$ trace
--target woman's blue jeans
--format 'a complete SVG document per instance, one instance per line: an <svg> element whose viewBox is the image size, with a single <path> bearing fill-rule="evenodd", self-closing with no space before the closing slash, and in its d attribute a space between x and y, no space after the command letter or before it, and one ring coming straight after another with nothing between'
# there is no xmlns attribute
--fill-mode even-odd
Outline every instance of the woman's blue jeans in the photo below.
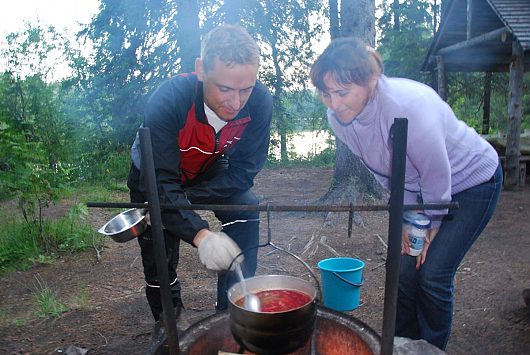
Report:
<svg viewBox="0 0 530 355"><path fill-rule="evenodd" d="M450 334L453 310L454 286L454 277L458 267L469 249L486 226L495 211L502 187L503 174L500 164L491 180L482 184L453 195L451 201L459 203L459 209L450 212L443 220L440 230L429 248L426 260L419 270L416 270L416 257L405 255L401 256L395 335L415 339L423 339L443 350L447 344Z"/></svg>

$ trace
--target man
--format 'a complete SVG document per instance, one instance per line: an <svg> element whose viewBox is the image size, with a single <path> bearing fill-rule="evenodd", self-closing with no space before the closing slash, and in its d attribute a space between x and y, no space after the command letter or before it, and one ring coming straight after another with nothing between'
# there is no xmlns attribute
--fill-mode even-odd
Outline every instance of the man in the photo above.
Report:
<svg viewBox="0 0 530 355"><path fill-rule="evenodd" d="M156 177L160 202L164 205L195 204L221 204L254 205L259 203L251 189L255 177L262 168L267 158L272 110L272 98L266 87L257 80L259 64L259 48L246 30L239 26L225 25L214 29L203 39L200 58L196 59L195 72L174 77L162 84L151 96L146 107L143 126L150 129ZM222 232L209 231L208 223L193 211L161 211L168 257L168 266L173 302L177 316L182 308L181 291L176 271L178 260L180 239L197 247L201 262L210 270L218 271L216 311L227 309L227 289L236 282L236 276L227 268L240 251L259 244L259 211L219 211L214 213L222 225ZM138 238L140 246L146 284L146 294L156 325L160 325L161 302L151 233L147 232ZM128 181L132 202L146 202L146 188L141 171L141 158L138 134L132 148L132 165ZM245 251L242 269L246 277L254 275L256 268L257 248Z"/></svg>

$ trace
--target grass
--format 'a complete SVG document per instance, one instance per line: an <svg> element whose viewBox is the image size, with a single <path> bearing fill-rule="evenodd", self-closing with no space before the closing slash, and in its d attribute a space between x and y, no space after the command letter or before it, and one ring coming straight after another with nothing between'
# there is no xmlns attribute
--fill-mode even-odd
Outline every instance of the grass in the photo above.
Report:
<svg viewBox="0 0 530 355"><path fill-rule="evenodd" d="M87 309L89 305L89 291L85 283L78 284L78 289L74 296L67 303L63 302L42 278L38 273L33 283L30 287L32 298L32 306L25 309L30 311L9 315L6 309L0 309L0 325L3 326L15 325L17 327L23 327L36 318L58 317L72 309Z"/></svg>
<svg viewBox="0 0 530 355"><path fill-rule="evenodd" d="M35 234L27 224L19 221L7 220L4 227L0 232L0 275L13 270L24 270L33 264L36 259L42 258L42 251L37 242Z"/></svg>
<svg viewBox="0 0 530 355"><path fill-rule="evenodd" d="M73 308L80 309L85 309L88 307L89 303L89 294L87 286L85 284L81 284L79 287L79 291L78 292L75 296L73 302L74 303Z"/></svg>
<svg viewBox="0 0 530 355"><path fill-rule="evenodd" d="M14 322L15 326L19 327L23 327L24 326L28 323L28 319L24 318L16 318Z"/></svg>
<svg viewBox="0 0 530 355"><path fill-rule="evenodd" d="M68 306L61 301L53 291L49 287L44 280L41 279L39 275L35 276L36 281L34 284L34 288L33 295L35 302L35 312L37 316L42 317L57 317L69 310Z"/></svg>
<svg viewBox="0 0 530 355"><path fill-rule="evenodd" d="M111 185L113 186L88 183L80 183L66 189L62 195L63 197L77 200L83 203L90 202L97 202L110 201L115 202L119 199L123 200L123 197L119 197L120 194L127 193L128 189L125 182L116 183Z"/></svg>
<svg viewBox="0 0 530 355"><path fill-rule="evenodd" d="M9 215L4 224L4 228L0 230L0 276L15 270L26 270L34 264L45 264L54 262L61 253L74 253L92 248L98 249L102 244L102 236L86 221L89 211L85 204L77 201L117 201L118 192L92 185L85 185L76 190L67 191L61 196L74 200L66 216L56 219L47 219L36 216L29 216L27 220L22 217L22 213L14 207L12 203L5 203L0 206L0 215Z"/></svg>
<svg viewBox="0 0 530 355"><path fill-rule="evenodd" d="M102 237L96 233L93 227L86 223L72 223L67 218L63 218L55 221L44 221L42 227L42 234L40 234L36 225L29 225L24 222L14 222L4 231L0 232L0 275L15 270L26 270L33 265L38 264L52 264L57 258L60 253L73 253L86 250L94 246L100 246Z"/></svg>

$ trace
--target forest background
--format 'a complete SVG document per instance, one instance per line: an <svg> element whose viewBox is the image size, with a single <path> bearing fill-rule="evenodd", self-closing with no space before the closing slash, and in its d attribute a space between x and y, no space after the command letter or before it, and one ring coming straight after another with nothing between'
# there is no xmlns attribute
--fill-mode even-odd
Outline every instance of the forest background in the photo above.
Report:
<svg viewBox="0 0 530 355"><path fill-rule="evenodd" d="M87 211L84 201L111 201L113 193L126 191L124 181L130 165L129 148L143 115L143 107L152 90L172 75L193 70L194 59L198 56L201 36L220 23L241 23L259 42L262 52L262 64L259 77L271 90L274 100L271 148L267 165L271 167L299 165L330 167L335 163L336 144L325 119L325 110L308 79L309 67L330 37L330 18L337 17L337 1L301 0L226 0L174 1L152 0L137 1L101 0L99 11L83 29L77 33L74 40L56 28L39 22L27 23L23 30L7 35L0 51L0 201L15 201L15 208L0 211L2 217L10 223L0 232L0 272L26 268L37 262L52 260L61 252L75 252L101 243L90 226L82 221ZM431 75L419 71L438 25L443 18L443 9L448 0L382 0L373 14L377 32L376 49L383 55L386 75L405 77L431 84ZM483 73L451 73L448 77L449 103L458 117L478 131L482 129ZM505 131L507 125L508 73L493 73L491 100L491 121L488 134ZM78 201L64 219L49 221L43 217L42 209L65 195ZM300 154L295 149L294 138L309 132L316 139L324 139L325 146ZM530 128L530 95L524 89L522 129ZM525 73L524 88L529 87L530 79Z"/></svg>

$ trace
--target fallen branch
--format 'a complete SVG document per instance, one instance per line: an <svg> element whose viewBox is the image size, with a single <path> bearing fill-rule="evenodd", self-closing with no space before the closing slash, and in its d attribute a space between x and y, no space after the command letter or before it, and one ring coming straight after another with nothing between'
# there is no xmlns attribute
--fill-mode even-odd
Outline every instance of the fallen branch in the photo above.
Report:
<svg viewBox="0 0 530 355"><path fill-rule="evenodd" d="M380 235L376 234L375 235L383 245L386 248L384 249L388 249L388 247L386 243L382 238Z"/></svg>
<svg viewBox="0 0 530 355"><path fill-rule="evenodd" d="M99 262L101 258L101 254L103 249L103 246L100 251L100 248L99 250L96 244L96 236L93 236L92 241L93 248L95 249L96 253L96 263L100 263ZM103 245L105 244L103 243L102 243Z"/></svg>
<svg viewBox="0 0 530 355"><path fill-rule="evenodd" d="M108 344L108 340L107 339L103 334L98 331L95 332L100 335L105 341L105 344Z"/></svg>
<svg viewBox="0 0 530 355"><path fill-rule="evenodd" d="M320 240L320 244L324 245L326 247L336 256L340 256L340 255L336 250L326 243L327 237L325 236L321 236ZM358 258L359 258L356 254L355 256Z"/></svg>
<svg viewBox="0 0 530 355"><path fill-rule="evenodd" d="M382 265L383 267L386 263L386 261L384 262L379 264L371 269L371 271L373 271L381 267Z"/></svg>
<svg viewBox="0 0 530 355"><path fill-rule="evenodd" d="M496 308L491 308L485 307L483 308L477 308L467 309L463 309L463 311L482 311L493 310Z"/></svg>
<svg viewBox="0 0 530 355"><path fill-rule="evenodd" d="M461 279L461 281L463 281L469 278L470 278L474 277L478 275L478 273L474 273L474 271L472 274L466 277Z"/></svg>

